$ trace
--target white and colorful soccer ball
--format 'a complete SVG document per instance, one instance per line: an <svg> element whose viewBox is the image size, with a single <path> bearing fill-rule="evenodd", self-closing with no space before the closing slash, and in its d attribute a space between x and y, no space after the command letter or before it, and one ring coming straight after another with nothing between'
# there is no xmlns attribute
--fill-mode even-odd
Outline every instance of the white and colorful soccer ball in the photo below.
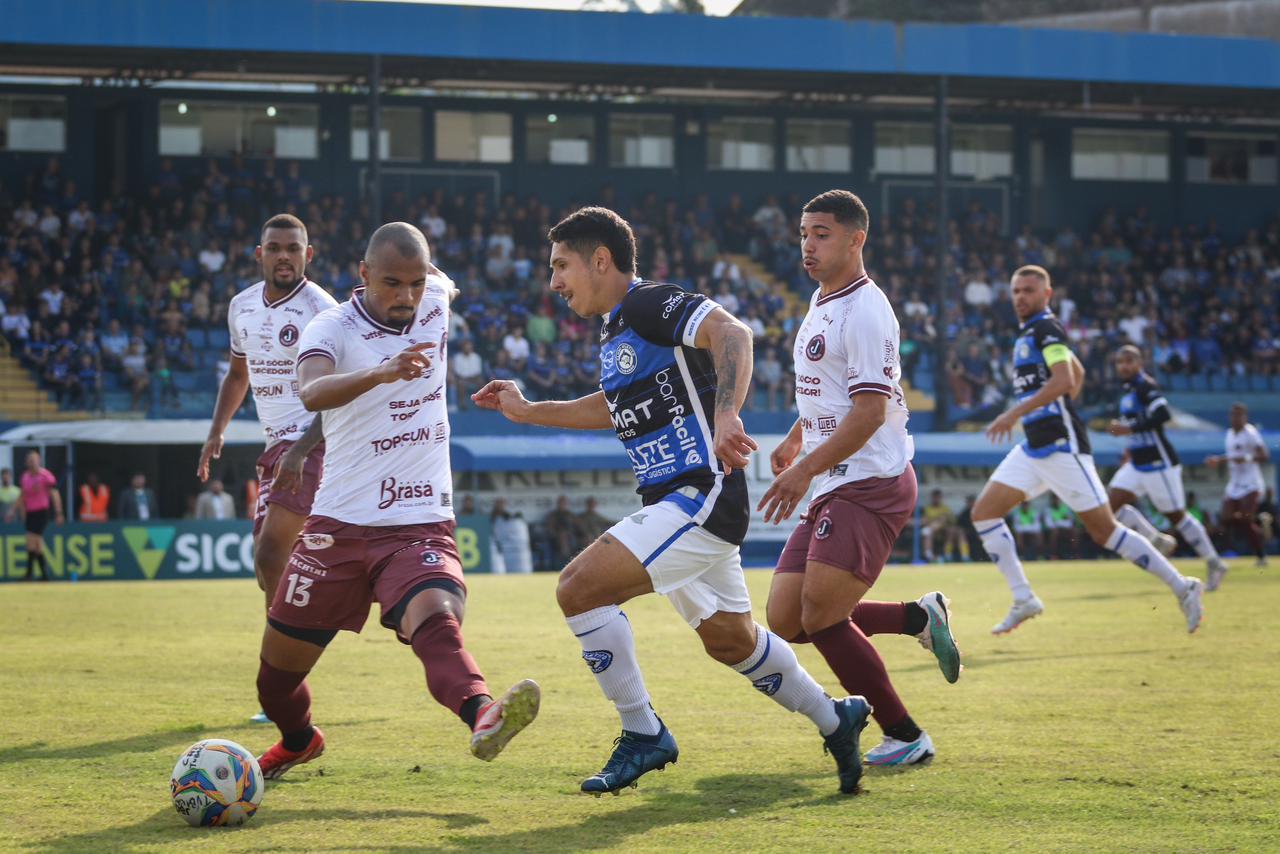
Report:
<svg viewBox="0 0 1280 854"><path fill-rule="evenodd" d="M176 810L191 826L231 826L243 824L255 813L261 801L264 789L264 779L257 760L243 747L231 741L219 739L206 739L194 744L183 753L174 768L170 783L172 799Z"/></svg>

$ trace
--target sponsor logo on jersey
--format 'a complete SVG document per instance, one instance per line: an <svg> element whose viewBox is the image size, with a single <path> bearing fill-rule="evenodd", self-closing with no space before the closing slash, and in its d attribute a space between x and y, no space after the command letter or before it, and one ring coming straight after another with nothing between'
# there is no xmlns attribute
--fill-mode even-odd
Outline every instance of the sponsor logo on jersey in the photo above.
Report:
<svg viewBox="0 0 1280 854"><path fill-rule="evenodd" d="M635 513L629 517L631 521L638 525L642 525L647 517L647 513Z"/></svg>
<svg viewBox="0 0 1280 854"><path fill-rule="evenodd" d="M281 328L278 337L279 342L282 346L289 347L295 346L299 340L300 334L298 329L294 324L290 323Z"/></svg>
<svg viewBox="0 0 1280 854"><path fill-rule="evenodd" d="M418 499L433 498L435 494L432 484L428 482L405 482L399 481L394 477L388 477L381 481L378 509L385 510L400 502Z"/></svg>
<svg viewBox="0 0 1280 854"><path fill-rule="evenodd" d="M321 550L334 546L334 539L332 535L321 533L303 533L300 538L304 547L309 550Z"/></svg>
<svg viewBox="0 0 1280 854"><path fill-rule="evenodd" d="M777 673L776 673L753 680L752 685L759 691L768 696L775 695L780 688L783 680L782 674Z"/></svg>
<svg viewBox="0 0 1280 854"><path fill-rule="evenodd" d="M686 297L684 293L673 294L666 299L663 304L662 319L669 319L673 311L682 304Z"/></svg>
<svg viewBox="0 0 1280 854"><path fill-rule="evenodd" d="M616 364L618 372L625 375L630 375L635 371L638 365L638 358L636 352L629 344L623 343L617 348L616 355Z"/></svg>
<svg viewBox="0 0 1280 854"><path fill-rule="evenodd" d="M308 574L323 577L327 575L327 570L321 565L317 559L295 552L290 555L288 562L288 567L301 571Z"/></svg>
<svg viewBox="0 0 1280 854"><path fill-rule="evenodd" d="M609 400L606 394L606 402L610 409L611 420L618 431L640 424L642 418L646 421L652 417L650 407L654 401L653 398L647 398L631 407L619 409L616 403Z"/></svg>
<svg viewBox="0 0 1280 854"><path fill-rule="evenodd" d="M392 436L378 438L371 441L374 456L377 457L401 447L406 447L427 444L432 440L432 429L428 427L422 427L415 430Z"/></svg>
<svg viewBox="0 0 1280 854"><path fill-rule="evenodd" d="M808 343L805 348L805 355L812 361L820 361L825 354L825 340L824 335L820 334L813 337Z"/></svg>
<svg viewBox="0 0 1280 854"><path fill-rule="evenodd" d="M613 658L613 654L605 650L595 650L591 651L584 651L582 657L593 673L598 674L603 672L611 665Z"/></svg>

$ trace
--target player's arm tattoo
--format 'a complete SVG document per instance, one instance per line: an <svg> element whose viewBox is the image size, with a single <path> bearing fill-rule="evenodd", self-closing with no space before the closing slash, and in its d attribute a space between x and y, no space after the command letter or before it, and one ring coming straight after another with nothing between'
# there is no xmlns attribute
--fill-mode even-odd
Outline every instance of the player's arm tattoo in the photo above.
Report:
<svg viewBox="0 0 1280 854"><path fill-rule="evenodd" d="M751 333L746 327L735 321L720 323L719 336L712 351L716 374L717 389L715 400L715 412L737 412L746 395L746 388L739 389L740 384L745 386L750 381Z"/></svg>

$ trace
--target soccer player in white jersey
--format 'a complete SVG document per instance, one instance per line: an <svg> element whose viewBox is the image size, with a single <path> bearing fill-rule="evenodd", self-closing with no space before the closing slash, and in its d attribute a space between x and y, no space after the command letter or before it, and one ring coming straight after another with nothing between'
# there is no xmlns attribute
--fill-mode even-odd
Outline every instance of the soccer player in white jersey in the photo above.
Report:
<svg viewBox="0 0 1280 854"><path fill-rule="evenodd" d="M581 791L597 795L634 785L641 776L678 759L676 739L654 712L637 660L631 625L619 606L651 591L664 595L699 636L708 655L744 676L755 688L786 709L803 713L815 724L836 761L841 792L854 793L862 772L857 739L871 709L862 696L832 700L802 667L789 644L754 622L738 550L750 521L744 466L756 445L746 433L738 414L751 385L752 332L714 301L671 284L641 281L636 275L636 240L629 224L610 209L587 206L551 228L551 288L581 317L603 316L600 391L572 401L528 402L512 381L492 381L472 397L480 407L498 410L512 421L559 428L614 429L632 461L644 507L612 527L570 562L558 578L557 601L599 686L621 716L622 732L604 769L582 782Z"/></svg>
<svg viewBox="0 0 1280 854"><path fill-rule="evenodd" d="M267 445L257 461L259 492L253 518L255 575L269 605L291 549L309 513L319 483L324 449L320 419L306 410L299 399L296 365L300 335L314 317L338 304L321 286L306 279L305 271L314 254L303 222L291 214L277 214L264 224L255 254L261 265L264 279L237 294L229 304L230 368L219 389L208 437L200 454L196 475L203 483L209 479L211 461L220 458L225 430L251 388ZM270 722L261 711L250 719L258 724Z"/></svg>
<svg viewBox="0 0 1280 854"><path fill-rule="evenodd" d="M1087 433L1070 397L1079 383L1079 364L1070 350L1064 327L1048 308L1052 293L1050 275L1042 266L1026 265L1015 271L1011 279L1012 303L1022 326L1013 348L1017 403L988 425L986 434L994 443L1006 440L1021 422L1026 440L1013 448L994 471L972 510L972 525L1012 591L1014 601L1006 617L991 630L995 635L1010 632L1023 622L1043 612L1043 603L1033 592L1017 553L1016 542L1004 519L1019 504L1051 490L1076 513L1094 543L1116 553L1165 582L1177 598L1190 633L1201 623L1203 586L1199 580L1181 575L1146 538L1116 521L1094 463Z"/></svg>
<svg viewBox="0 0 1280 854"><path fill-rule="evenodd" d="M1229 479L1224 494L1221 516L1224 526L1244 536L1256 555L1256 565L1264 568L1267 564L1264 539L1255 518L1259 502L1265 490L1261 466L1271 458L1264 439L1256 427L1248 422L1248 410L1244 403L1238 402L1232 405L1229 414L1229 427L1225 436L1225 455L1214 455L1205 459L1207 463L1215 465L1227 462Z"/></svg>
<svg viewBox="0 0 1280 854"><path fill-rule="evenodd" d="M889 558L895 541L912 516L917 498L913 440L907 430L908 412L900 385L899 324L887 297L867 275L862 256L870 219L863 201L847 190L831 190L810 200L803 209L800 227L803 265L808 275L819 283L794 343L798 419L771 459L775 480L758 503L768 521L778 524L798 510L815 480L814 494L779 558L767 603L770 627L783 638L814 643L848 692L867 696L885 738L867 754L868 765L913 765L930 759L935 751L930 737L916 725L898 696L868 634L912 634L936 654L948 682L958 679L961 659L950 632L946 598L935 591L912 603L864 600Z"/></svg>
<svg viewBox="0 0 1280 854"><path fill-rule="evenodd" d="M1177 545L1176 539L1157 530L1138 508L1139 498L1145 496L1208 564L1207 591L1215 591L1228 571L1202 524L1187 511L1180 460L1163 427L1173 418L1168 403L1152 377L1144 371L1142 350L1128 343L1117 350L1114 360L1117 375L1125 385L1119 404L1119 417L1111 421L1107 432L1127 439L1126 458L1108 486L1110 504L1117 520L1147 538L1166 556L1172 555Z"/></svg>
<svg viewBox="0 0 1280 854"><path fill-rule="evenodd" d="M306 677L338 630L360 631L375 600L381 605L381 622L423 662L429 693L471 728L471 752L489 761L537 715L539 686L525 679L495 702L476 664L463 645L461 627L467 594L454 538L448 416L445 403L446 343L452 283L430 263L429 249L419 229L407 223L388 223L373 233L359 271L363 282L349 301L320 315L303 333L299 361L300 397L309 411L325 411L326 456L320 490L269 611L257 683L260 702L283 737L258 760L265 777L274 778L324 752L324 734L311 724L311 702Z"/></svg>

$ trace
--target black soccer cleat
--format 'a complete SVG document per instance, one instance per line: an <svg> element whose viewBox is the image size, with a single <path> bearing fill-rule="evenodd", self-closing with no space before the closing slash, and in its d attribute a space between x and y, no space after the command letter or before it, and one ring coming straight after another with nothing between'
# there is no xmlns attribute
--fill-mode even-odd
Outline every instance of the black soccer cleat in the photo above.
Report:
<svg viewBox="0 0 1280 854"><path fill-rule="evenodd" d="M581 791L599 797L606 792L617 794L625 787L636 787L640 777L652 770L661 770L669 763L677 763L679 752L675 739L664 724L658 734L650 736L623 730L621 736L615 740L613 753L601 771L581 783Z"/></svg>
<svg viewBox="0 0 1280 854"><path fill-rule="evenodd" d="M830 753L836 762L841 794L856 794L862 773L862 763L859 745L859 735L867 725L873 707L861 696L856 695L833 701L837 715L841 722L836 731L824 738L824 752Z"/></svg>

